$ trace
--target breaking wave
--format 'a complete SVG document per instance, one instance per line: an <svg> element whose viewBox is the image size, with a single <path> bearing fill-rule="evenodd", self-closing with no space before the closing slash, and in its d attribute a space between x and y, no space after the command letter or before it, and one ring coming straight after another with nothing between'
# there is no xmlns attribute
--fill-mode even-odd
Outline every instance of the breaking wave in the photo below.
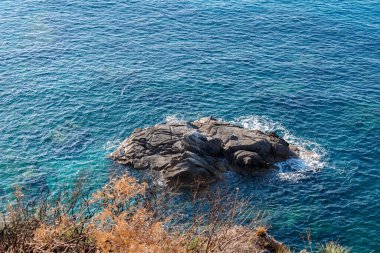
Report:
<svg viewBox="0 0 380 253"><path fill-rule="evenodd" d="M175 114L177 115L170 115L166 116L165 121L166 123L171 124L181 124L186 122L185 118L182 116Z"/></svg>
<svg viewBox="0 0 380 253"><path fill-rule="evenodd" d="M295 136L280 123L276 122L265 116L242 116L230 122L242 126L242 127L254 130L259 130L263 132L274 132L291 144L299 148L299 158L292 158L276 164L279 170L278 177L283 180L289 180L296 181L304 178L308 176L310 172L315 172L326 166L325 158L327 153L325 149L317 143Z"/></svg>
<svg viewBox="0 0 380 253"><path fill-rule="evenodd" d="M281 123L272 120L268 117L264 116L251 115L253 116L241 116L229 122L233 124L240 125L245 128L253 130L259 130L266 133L274 132L292 145L296 146L299 150L299 158L292 158L282 162L276 163L278 170L277 176L282 180L297 181L306 178L312 172L316 172L326 166L326 159L327 153L325 149L317 143L312 141L297 137L284 127ZM187 121L185 117L181 115L170 115L165 118L165 123L175 124L184 123Z"/></svg>

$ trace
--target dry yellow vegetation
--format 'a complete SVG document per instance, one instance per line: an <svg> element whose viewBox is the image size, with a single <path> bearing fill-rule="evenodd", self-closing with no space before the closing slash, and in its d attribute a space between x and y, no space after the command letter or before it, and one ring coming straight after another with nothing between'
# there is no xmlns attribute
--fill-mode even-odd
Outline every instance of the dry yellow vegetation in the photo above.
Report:
<svg viewBox="0 0 380 253"><path fill-rule="evenodd" d="M139 183L134 177L124 176L112 181L96 192L89 198L84 198L80 183L69 192L65 192L56 198L42 201L36 206L25 206L24 196L20 190L15 191L15 202L8 207L8 211L0 228L0 252L133 252L150 253L191 252L195 253L208 252L260 252L264 250L270 252L285 253L290 252L288 248L268 235L266 227L256 225L256 217L248 222L244 220L245 227L235 221L245 213L244 204L234 198L224 199L220 195L209 198L207 204L209 208L208 213L200 213L193 218L192 224L185 226L173 223L174 215L165 215L158 210L163 207L163 199L152 197L151 190L148 195L148 185L144 183ZM344 253L349 251L326 251L333 246L327 244L325 252Z"/></svg>

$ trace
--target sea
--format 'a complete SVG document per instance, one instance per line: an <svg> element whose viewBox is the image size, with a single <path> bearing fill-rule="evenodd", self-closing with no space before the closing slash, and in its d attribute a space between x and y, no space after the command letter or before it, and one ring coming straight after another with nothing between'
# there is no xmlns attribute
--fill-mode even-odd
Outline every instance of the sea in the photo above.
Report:
<svg viewBox="0 0 380 253"><path fill-rule="evenodd" d="M252 199L251 205L265 214L270 233L280 241L299 249L304 246L308 230L314 242L336 241L351 248L353 253L380 252L380 2L376 0L274 0L0 0L0 205L5 205L15 188L22 187L28 198L38 198L42 192L54 192L63 184L70 185L80 175L86 175L89 188L98 189L114 174L122 170L129 172L131 168L117 166L106 157L135 129L169 121L187 121L210 116L248 128L277 133L290 143L301 148L301 157L277 164L277 168L265 175L246 178L226 174L226 179L244 195Z"/></svg>

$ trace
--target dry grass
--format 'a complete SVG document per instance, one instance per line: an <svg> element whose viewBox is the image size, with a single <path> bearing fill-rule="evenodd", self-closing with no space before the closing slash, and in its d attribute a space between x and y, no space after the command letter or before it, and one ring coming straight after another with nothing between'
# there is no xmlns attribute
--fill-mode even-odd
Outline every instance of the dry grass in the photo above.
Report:
<svg viewBox="0 0 380 253"><path fill-rule="evenodd" d="M95 251L89 239L86 235L85 225L91 217L82 214L79 220L75 214L75 208L83 196L81 190L81 183L79 180L70 192L64 191L60 195L55 198L41 198L38 204L27 205L21 190L17 189L14 194L14 203L8 205L6 216L5 214L0 225L0 252L90 252Z"/></svg>
<svg viewBox="0 0 380 253"><path fill-rule="evenodd" d="M263 226L258 226L256 229L256 235L259 237L265 237L267 234L267 227Z"/></svg>
<svg viewBox="0 0 380 253"><path fill-rule="evenodd" d="M309 249L308 250L304 249L301 253L348 253L352 250L349 248L342 246L337 242L332 241L325 244L318 244L314 249L314 243L312 242L311 233L310 231L307 231L306 235L307 245L304 247Z"/></svg>
<svg viewBox="0 0 380 253"><path fill-rule="evenodd" d="M15 191L15 202L8 207L8 211L0 228L0 252L147 252L180 252L206 253L211 252L249 252L253 253L266 250L270 252L287 253L289 249L268 235L266 227L257 226L257 216L253 216L246 207L246 202L238 200L236 196L210 191L194 192L193 210L194 214L191 224L184 224L179 218L180 214L167 211L167 202L172 194L158 194L145 183L140 183L133 177L123 176L110 182L90 197L86 198L79 181L72 190L63 192L55 198L44 198L38 205L27 206L20 190ZM329 245L324 252L333 253L346 253L349 251L333 251L333 246Z"/></svg>
<svg viewBox="0 0 380 253"><path fill-rule="evenodd" d="M147 185L145 183L139 184L134 178L125 176L120 179L104 187L93 196L92 203L100 207L100 212L95 215L88 227L88 233L95 241L96 248L102 252L174 252L178 247L171 237L163 227L163 221L156 218L154 212L144 207L142 199L146 194Z"/></svg>
<svg viewBox="0 0 380 253"><path fill-rule="evenodd" d="M344 247L340 245L336 242L329 242L325 244L327 245L320 245L318 250L317 253L349 253L350 251L350 249L346 247Z"/></svg>

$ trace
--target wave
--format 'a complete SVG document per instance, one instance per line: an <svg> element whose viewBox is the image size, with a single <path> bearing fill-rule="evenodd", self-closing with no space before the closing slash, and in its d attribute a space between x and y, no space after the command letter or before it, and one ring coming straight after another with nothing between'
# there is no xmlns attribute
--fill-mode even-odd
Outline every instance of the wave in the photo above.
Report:
<svg viewBox="0 0 380 253"><path fill-rule="evenodd" d="M120 139L116 139L116 140L107 141L105 145L104 144L103 149L107 151L108 152L114 151L115 150L121 145L122 141Z"/></svg>
<svg viewBox="0 0 380 253"><path fill-rule="evenodd" d="M274 132L280 136L290 144L296 146L299 150L299 158L292 158L282 162L276 163L278 173L275 174L282 180L297 181L306 178L313 172L316 172L326 166L326 160L327 152L322 146L315 142L298 137L293 134L280 123L272 120L266 116L249 115L251 116L244 116L236 118L229 122L233 124L239 125L245 128L253 130L259 130L266 133ZM182 124L188 121L185 116L177 114L166 116L164 122L171 124ZM120 144L120 140L114 140L116 141L109 142L105 145L105 149L110 149Z"/></svg>
<svg viewBox="0 0 380 253"><path fill-rule="evenodd" d="M242 127L254 130L259 130L263 132L275 132L290 144L299 148L299 158L292 158L276 164L278 168L278 177L283 180L297 181L305 178L312 172L316 172L326 166L325 158L327 154L326 150L320 145L312 141L297 137L284 127L281 123L273 121L269 117L252 115L254 116L245 116L237 118L230 123L241 125Z"/></svg>
<svg viewBox="0 0 380 253"><path fill-rule="evenodd" d="M184 117L177 114L173 115L170 115L166 116L165 121L168 124L182 124L186 123L186 121Z"/></svg>

